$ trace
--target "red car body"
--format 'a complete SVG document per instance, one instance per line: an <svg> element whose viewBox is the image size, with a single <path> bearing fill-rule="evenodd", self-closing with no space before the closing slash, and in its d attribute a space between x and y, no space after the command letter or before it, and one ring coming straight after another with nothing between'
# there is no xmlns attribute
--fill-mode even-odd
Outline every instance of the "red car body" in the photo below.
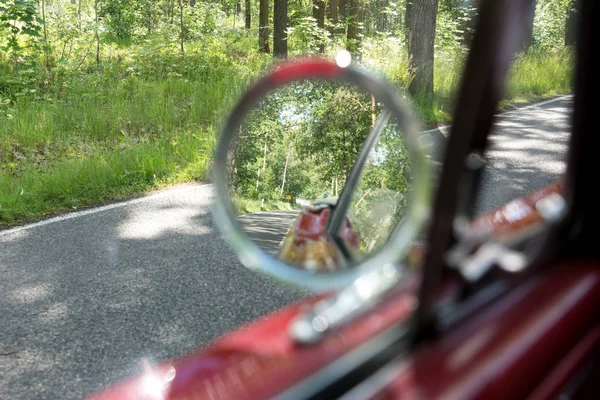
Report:
<svg viewBox="0 0 600 400"><path fill-rule="evenodd" d="M597 50L597 4L590 0L581 0L572 137L565 184L560 183L513 202L475 220L473 225L500 236L528 229L542 219L533 204L552 193L563 193L569 205L566 217L554 233L561 239L552 243L562 251L550 254L555 249L546 245L542 267L532 267L515 275L505 274L487 286L473 288L456 278L456 272L443 267L445 253L458 207L457 184L465 167L465 157L484 149L511 56L519 44L518 30L534 2L530 0L496 0L481 3L480 19L466 67L433 212L434 217L423 265L423 274L413 274L374 308L313 344L300 344L292 340L288 331L289 323L320 297L308 298L228 334L188 357L149 368L144 374L94 395L89 399L248 399L306 397L293 395L296 389L320 384L332 367L341 367L358 351L375 342L393 328L409 323L415 313L416 327L428 327L428 312L461 290L472 289L471 296L448 321L438 312L442 335L422 329L406 351L391 351L389 362L379 363L373 373L357 376L345 386L350 398L371 399L563 399L598 399L600 376L600 266L597 237L600 215L597 198L592 192L597 175L597 150L600 146L593 105L597 94L590 83L599 69L593 53ZM317 393L323 398L338 398L339 392L323 390Z"/></svg>
<svg viewBox="0 0 600 400"><path fill-rule="evenodd" d="M441 340L400 361L390 373L384 385L368 395L376 399L399 398L417 399L450 398L532 398L539 399L556 398L571 382L574 370L589 360L594 350L600 350L600 324L588 316L600 309L600 266L595 261L577 260L560 264L549 274L533 281L511 294L511 298L493 306ZM287 332L290 322L308 306L319 300L321 295L300 301L226 335L191 356L147 368L143 374L89 398L96 400L147 399L262 399L277 396L398 322L408 319L415 307L418 282L416 277L405 281L395 294L383 302L373 311L345 326L315 345L308 346L295 343ZM516 200L475 220L474 224L487 227L500 234L525 229L539 221L540 217L530 204L563 189L560 182ZM515 207L520 207L521 213L515 213Z"/></svg>

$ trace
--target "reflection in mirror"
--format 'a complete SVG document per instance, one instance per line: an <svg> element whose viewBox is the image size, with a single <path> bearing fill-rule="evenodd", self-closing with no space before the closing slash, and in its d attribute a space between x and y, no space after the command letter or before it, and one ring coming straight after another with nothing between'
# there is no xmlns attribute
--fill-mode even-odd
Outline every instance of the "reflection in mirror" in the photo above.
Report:
<svg viewBox="0 0 600 400"><path fill-rule="evenodd" d="M388 123L384 127L379 139L370 151L360 178L356 191L352 193L350 212L361 235L360 240L360 255L364 257L381 249L396 227L398 227L403 218L408 205L411 181L409 153L406 146L405 139L397 125L393 123Z"/></svg>
<svg viewBox="0 0 600 400"><path fill-rule="evenodd" d="M230 147L228 161L228 189L238 223L251 240L268 253L293 266L312 271L333 271L353 266L377 252L388 239L402 218L410 197L410 158L405 146L403 133L373 95L346 84L317 80L290 83L269 93L246 116L237 138ZM360 154L364 155L362 164L355 163ZM331 224L336 219L341 220L339 224Z"/></svg>

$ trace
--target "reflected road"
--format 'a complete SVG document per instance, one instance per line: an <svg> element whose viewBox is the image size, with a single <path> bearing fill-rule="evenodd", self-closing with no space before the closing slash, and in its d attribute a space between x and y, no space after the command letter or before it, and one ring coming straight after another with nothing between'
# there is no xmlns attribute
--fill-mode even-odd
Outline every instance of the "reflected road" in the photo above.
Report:
<svg viewBox="0 0 600 400"><path fill-rule="evenodd" d="M238 216L238 220L243 229L251 240L255 242L260 248L275 256L278 254L282 240L290 227L299 213L299 211L291 210L280 210L278 211L260 212L251 214L247 214Z"/></svg>

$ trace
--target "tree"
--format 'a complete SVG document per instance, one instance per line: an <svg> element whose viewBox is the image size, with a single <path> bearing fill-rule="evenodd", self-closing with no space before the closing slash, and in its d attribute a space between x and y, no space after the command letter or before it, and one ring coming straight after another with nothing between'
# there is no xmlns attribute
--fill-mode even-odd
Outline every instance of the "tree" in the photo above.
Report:
<svg viewBox="0 0 600 400"><path fill-rule="evenodd" d="M180 49L182 54L184 54L185 53L184 48L184 31L183 10L183 4L182 0L177 0L179 1L180 21Z"/></svg>
<svg viewBox="0 0 600 400"><path fill-rule="evenodd" d="M43 27L44 50L45 52L45 60L46 68L49 68L49 55L48 53L49 47L47 31L46 23L45 6L45 0L41 0L42 21Z"/></svg>
<svg viewBox="0 0 600 400"><path fill-rule="evenodd" d="M259 5L259 52L270 53L268 39L269 41L269 4L268 0L260 0Z"/></svg>
<svg viewBox="0 0 600 400"><path fill-rule="evenodd" d="M96 64L99 65L100 63L100 46L99 27L99 23L98 4L99 0L95 0L94 3L94 13L95 25L94 29L96 44Z"/></svg>
<svg viewBox="0 0 600 400"><path fill-rule="evenodd" d="M273 44L273 56L280 58L287 58L288 53L286 32L287 28L287 0L274 0L274 21Z"/></svg>
<svg viewBox="0 0 600 400"><path fill-rule="evenodd" d="M346 22L347 10L347 6L350 0L337 0L338 2L338 8L339 10L338 15L338 19L341 24L339 28L338 29L337 33L342 34L346 31L344 29L343 25L344 26Z"/></svg>
<svg viewBox="0 0 600 400"><path fill-rule="evenodd" d="M413 11L412 13L413 5L413 0L406 0L405 11L405 16L404 14L405 20L405 30L404 28L405 36L405 40L408 45L410 42L410 32L411 22Z"/></svg>
<svg viewBox="0 0 600 400"><path fill-rule="evenodd" d="M361 39L361 9L359 0L348 0L347 9L347 15L346 19L348 24L347 33L347 42L346 49L350 52L356 54L360 53Z"/></svg>
<svg viewBox="0 0 600 400"><path fill-rule="evenodd" d="M412 3L409 20L410 23L409 28L409 54L410 66L413 78L409 86L409 92L414 96L423 96L430 99L433 97L434 61L434 47L438 4L438 0L423 0Z"/></svg>
<svg viewBox="0 0 600 400"><path fill-rule="evenodd" d="M339 21L338 20L338 0L329 0L327 3L327 17L329 21L330 25L329 31L332 36L335 32L335 29Z"/></svg>
<svg viewBox="0 0 600 400"><path fill-rule="evenodd" d="M0 29L6 29L8 33L6 48L2 50L12 51L13 64L16 63L20 53L23 49L22 44L24 43L18 38L23 35L29 39L40 38L40 23L44 20L37 19L36 12L35 2L31 0L16 0L13 2L0 2Z"/></svg>
<svg viewBox="0 0 600 400"><path fill-rule="evenodd" d="M245 0L245 27L246 29L250 29L251 27L251 1L249 0Z"/></svg>
<svg viewBox="0 0 600 400"><path fill-rule="evenodd" d="M565 46L575 45L576 41L577 19L577 12L576 7L577 1L573 0L569 0L567 3L566 17L565 26Z"/></svg>
<svg viewBox="0 0 600 400"><path fill-rule="evenodd" d="M317 23L317 27L319 28L319 34L322 34L325 24L324 25L325 17L325 0L313 0L312 5L312 15L315 19ZM316 37L319 44L319 53L324 53L324 45L323 41L321 37Z"/></svg>

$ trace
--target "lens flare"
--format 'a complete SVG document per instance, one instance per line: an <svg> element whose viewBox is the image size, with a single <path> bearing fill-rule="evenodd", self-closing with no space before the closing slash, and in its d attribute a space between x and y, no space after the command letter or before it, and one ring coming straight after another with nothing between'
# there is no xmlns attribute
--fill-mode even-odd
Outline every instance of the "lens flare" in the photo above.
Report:
<svg viewBox="0 0 600 400"><path fill-rule="evenodd" d="M351 54L346 50L341 50L336 56L336 62L339 67L344 68L345 68L349 66L352 60Z"/></svg>

